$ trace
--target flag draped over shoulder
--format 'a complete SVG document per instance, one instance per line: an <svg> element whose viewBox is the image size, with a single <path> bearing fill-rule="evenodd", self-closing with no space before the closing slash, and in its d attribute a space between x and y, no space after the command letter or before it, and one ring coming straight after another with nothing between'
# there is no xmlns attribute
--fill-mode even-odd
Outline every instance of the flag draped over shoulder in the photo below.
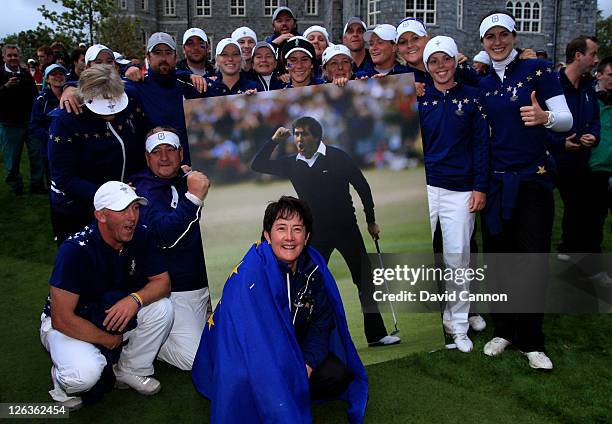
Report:
<svg viewBox="0 0 612 424"><path fill-rule="evenodd" d="M267 241L252 246L241 262L232 272L225 285L221 299L205 327L193 366L192 377L196 389L211 401L211 423L259 422L307 423L312 421L309 386L304 359L291 322L286 286L271 248ZM355 379L341 398L349 403L348 416L350 423L363 422L368 395L368 386L366 373L350 337L338 289L322 257L313 248L308 248L308 253L323 275L323 282L335 313L336 326L331 335L329 348L355 375Z"/></svg>

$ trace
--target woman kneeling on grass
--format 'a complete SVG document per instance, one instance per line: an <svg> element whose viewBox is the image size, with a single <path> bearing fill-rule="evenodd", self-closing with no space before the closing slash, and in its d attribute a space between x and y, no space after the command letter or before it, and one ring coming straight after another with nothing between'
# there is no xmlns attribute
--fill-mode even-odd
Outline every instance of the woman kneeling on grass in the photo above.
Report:
<svg viewBox="0 0 612 424"><path fill-rule="evenodd" d="M283 196L276 202L269 204L264 215L262 242L253 245L239 264L233 270L225 285L221 299L204 330L193 368L193 381L197 389L211 401L211 422L280 422L311 423L311 402L338 398L349 402L348 417L350 422L362 423L368 396L367 376L350 337L342 304L336 284L323 259L317 251L307 245L312 225L312 215L306 203L293 197Z"/></svg>

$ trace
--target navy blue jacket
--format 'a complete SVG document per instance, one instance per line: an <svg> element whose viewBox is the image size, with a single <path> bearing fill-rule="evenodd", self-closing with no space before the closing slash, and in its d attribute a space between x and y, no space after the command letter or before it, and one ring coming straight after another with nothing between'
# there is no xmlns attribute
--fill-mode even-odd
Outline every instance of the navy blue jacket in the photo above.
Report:
<svg viewBox="0 0 612 424"><path fill-rule="evenodd" d="M163 76L157 74L150 68L142 82L125 81L125 90L128 95L134 97L140 101L150 122L155 126L168 126L177 130L183 151L183 163L191 164L183 104L183 98L190 99L194 98L207 97L206 93L201 94L197 92L193 86L177 78L176 72Z"/></svg>
<svg viewBox="0 0 612 424"><path fill-rule="evenodd" d="M186 179L183 174L173 179L163 179L156 176L148 169L133 175L130 179L133 183L138 194L148 199L149 205L140 207L140 222L147 226L156 245L160 247L164 256L167 260L173 292L197 290L208 286L207 276L199 222L201 214L201 206L197 206L184 196L187 191Z"/></svg>
<svg viewBox="0 0 612 424"><path fill-rule="evenodd" d="M414 72L414 69L408 65L403 65L397 62L396 62L394 66L390 72L385 75L395 75L407 73ZM356 72L355 75L356 78L370 77L379 73L375 68L373 64L372 67Z"/></svg>
<svg viewBox="0 0 612 424"><path fill-rule="evenodd" d="M565 150L565 138L574 133L576 134L575 140L579 141L580 137L585 134L591 134L595 136L596 140L593 147L598 146L600 139L600 113L597 99L597 95L594 88L592 78L585 77L581 77L578 88L574 87L565 74L565 68L559 72L559 77L567 103L573 117L573 124L571 129L566 133L552 133L550 134L554 143L558 145L559 149L551 148L556 164L558 172L565 172L575 170L580 170L585 171L589 169L589 162L592 148L588 148L581 145L579 149L574 151L569 151Z"/></svg>
<svg viewBox="0 0 612 424"><path fill-rule="evenodd" d="M94 194L101 185L109 180L126 181L128 176L146 167L144 158L145 148L145 136L151 126L146 118L141 105L131 97L127 108L116 115L112 122L108 122L84 107L81 115L68 113L64 110L56 109L50 113L53 117L49 132L48 145L51 179L51 203L54 210L65 213L84 214L91 213Z"/></svg>
<svg viewBox="0 0 612 424"><path fill-rule="evenodd" d="M458 65L455 74L455 81L459 83L473 87L477 87L480 80L483 76L465 63L463 63ZM414 72L415 82L424 83L428 87L433 85L433 79L429 73L416 68L412 68L413 72Z"/></svg>
<svg viewBox="0 0 612 424"><path fill-rule="evenodd" d="M318 79L313 76L315 75L311 75L310 83L307 85L310 86L323 84L327 83L324 80ZM291 79L285 86L284 88L295 88L293 85Z"/></svg>
<svg viewBox="0 0 612 424"><path fill-rule="evenodd" d="M295 335L304 356L305 363L315 370L325 359L329 353L329 340L331 332L335 326L334 312L328 298L321 274L305 250L298 259L295 273L293 273L285 263L278 261L279 268L285 280L289 278L291 305L291 319L294 325Z"/></svg>
<svg viewBox="0 0 612 424"><path fill-rule="evenodd" d="M482 108L479 103L479 90L460 84L444 92L439 92L433 84L428 86L425 95L418 99L419 114L422 128L424 156L427 184L453 191L476 191L487 193L489 153L488 151L489 133L488 124L483 116Z"/></svg>
<svg viewBox="0 0 612 424"><path fill-rule="evenodd" d="M507 66L503 82L493 69L488 75L480 79L479 86L481 97L491 128L491 165L492 171L517 171L528 170L534 173L538 171L538 165L545 165L546 159L546 146L547 130L544 126L526 127L522 121L519 109L523 106L531 106L531 92L535 90L538 102L542 108L546 109L545 100L563 94L557 73L550 66L548 62L538 59L530 59L522 60L517 58Z"/></svg>
<svg viewBox="0 0 612 424"><path fill-rule="evenodd" d="M229 88L223 81L222 75L219 75L216 80L207 79L208 86L207 91L207 97L224 96L228 95L241 94L245 93L248 90L257 90L257 85L255 81L248 79L241 73L239 79L232 88Z"/></svg>
<svg viewBox="0 0 612 424"><path fill-rule="evenodd" d="M193 73L189 67L186 59L182 59L176 63L176 67L177 71L181 71L189 73ZM214 76L215 72L214 68L211 63L207 60L206 59L205 64L206 74L203 76L207 77Z"/></svg>
<svg viewBox="0 0 612 424"><path fill-rule="evenodd" d="M519 197L520 186L524 182L532 182L552 191L550 175L550 163L547 153L547 142L548 130L542 125L530 127L525 126L520 116L520 107L531 105L531 93L535 90L538 102L542 108L546 109L545 100L563 94L558 75L546 61L538 59L520 59L518 57L506 66L503 82L494 70L479 81L480 96L491 130L490 151L491 177L487 194L487 203L484 210L484 218L490 234L497 234L503 230L503 220L511 220Z"/></svg>
<svg viewBox="0 0 612 424"><path fill-rule="evenodd" d="M261 75L257 75L255 80L258 92L265 91L276 90L280 89L285 88L286 84L278 78L279 74L277 71L273 71L271 78L269 86Z"/></svg>
<svg viewBox="0 0 612 424"><path fill-rule="evenodd" d="M0 123L11 125L19 125L28 124L30 118L33 101L39 92L34 81L28 70L21 68L19 74L6 72L4 64L0 64ZM5 85L12 76L18 77L18 82L15 86L9 87Z"/></svg>
<svg viewBox="0 0 612 424"><path fill-rule="evenodd" d="M124 291L126 295L131 292L139 290L148 283L148 278L167 271L166 263L158 249L151 240L148 230L143 225L137 225L132 239L126 243L121 251L115 250L103 240L98 229L97 222L94 221L80 232L70 237L59 247L49 282L51 286L79 295L76 309L86 304L101 301L105 293L113 291ZM51 306L48 299L44 311L49 317Z"/></svg>
<svg viewBox="0 0 612 424"><path fill-rule="evenodd" d="M46 87L35 100L33 104L32 109L29 128L32 136L40 140L41 142L41 157L46 159L48 155L47 152L48 133L52 118L47 114L52 110L59 106L59 100L50 88Z"/></svg>
<svg viewBox="0 0 612 424"><path fill-rule="evenodd" d="M374 69L374 65L373 63L368 49L366 49L366 54L364 59L360 65L358 66L354 61L352 66L353 72L353 74L357 74L359 73L364 75L368 74Z"/></svg>

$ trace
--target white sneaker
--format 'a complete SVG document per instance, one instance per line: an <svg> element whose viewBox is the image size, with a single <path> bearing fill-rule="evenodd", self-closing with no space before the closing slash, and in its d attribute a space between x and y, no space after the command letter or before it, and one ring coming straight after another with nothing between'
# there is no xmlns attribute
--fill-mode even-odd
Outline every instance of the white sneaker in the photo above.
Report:
<svg viewBox="0 0 612 424"><path fill-rule="evenodd" d="M493 339L486 343L483 350L485 355L490 356L496 356L502 353L511 343L507 340L503 338L499 337L494 337Z"/></svg>
<svg viewBox="0 0 612 424"><path fill-rule="evenodd" d="M589 281L602 287L612 287L612 279L608 274L607 272L603 271L599 273L589 277L588 279Z"/></svg>
<svg viewBox="0 0 612 424"><path fill-rule="evenodd" d="M569 254L565 253L558 253L557 255L557 259L564 262L568 262L571 261L571 257Z"/></svg>
<svg viewBox="0 0 612 424"><path fill-rule="evenodd" d="M75 411L79 409L83 406L83 402L81 397L77 396L69 396L63 389L57 380L55 374L55 368L56 367L52 366L51 371L51 376L54 387L49 393L54 401L59 405L63 406L69 411Z"/></svg>
<svg viewBox="0 0 612 424"><path fill-rule="evenodd" d="M528 358L530 367L534 369L550 370L554 368L551 360L545 353L536 351L528 352L524 353Z"/></svg>
<svg viewBox="0 0 612 424"><path fill-rule="evenodd" d="M399 337L390 335L386 335L378 341L367 344L371 347L374 347L392 345L398 344L402 341Z"/></svg>
<svg viewBox="0 0 612 424"><path fill-rule="evenodd" d="M126 389L131 388L144 395L152 395L158 393L161 389L161 384L159 381L152 377L137 376L132 374L125 374L121 373L117 376L117 365L112 366L116 376L116 387L120 389Z"/></svg>
<svg viewBox="0 0 612 424"><path fill-rule="evenodd" d="M473 344L472 342L465 333L460 333L462 334L456 334L452 335L454 341L458 350L462 352L466 353L470 352L473 348Z"/></svg>
<svg viewBox="0 0 612 424"><path fill-rule="evenodd" d="M475 331L479 332L483 331L486 327L486 321L483 319L481 315L475 315L470 317L469 317L468 321L471 329Z"/></svg>

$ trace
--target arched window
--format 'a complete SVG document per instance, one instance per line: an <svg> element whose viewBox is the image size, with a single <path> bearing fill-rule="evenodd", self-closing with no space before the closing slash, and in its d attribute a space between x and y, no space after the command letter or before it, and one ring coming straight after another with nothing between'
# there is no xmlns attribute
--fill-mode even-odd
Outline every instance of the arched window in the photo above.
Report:
<svg viewBox="0 0 612 424"><path fill-rule="evenodd" d="M520 1L515 2L509 0L506 4L506 10L514 15L516 19L516 28L517 32L540 32L541 24L541 1L538 0L534 1L527 1L523 3Z"/></svg>

